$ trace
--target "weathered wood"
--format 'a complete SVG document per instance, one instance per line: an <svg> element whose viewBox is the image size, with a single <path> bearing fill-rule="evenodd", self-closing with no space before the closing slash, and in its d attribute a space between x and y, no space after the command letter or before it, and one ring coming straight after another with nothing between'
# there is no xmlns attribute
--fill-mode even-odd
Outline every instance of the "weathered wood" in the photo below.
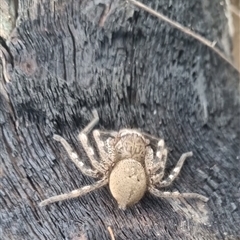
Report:
<svg viewBox="0 0 240 240"><path fill-rule="evenodd" d="M231 66L204 45L145 12L132 7L124 1L113 1L109 12L108 1L86 1L57 2L45 0L23 1L19 2L17 27L6 43L2 57L0 95L0 154L2 163L1 180L1 225L3 239L111 239L107 227L110 225L116 239L240 239L239 190L240 186L239 161L239 146L240 140L239 117L240 108L239 97L239 75ZM111 196L108 189L104 188L80 198L40 208L37 204L47 197L66 192L94 182L94 180L81 174L71 162L61 145L52 139L53 132L59 134L69 141L86 162L86 157L76 139L77 133L90 121L92 108L98 109L100 117L99 129L117 130L123 127L139 128L148 133L165 139L169 152L168 172L183 152L193 151L194 157L188 160L171 190L177 189L181 192L196 192L208 196L211 200L206 204L193 200L169 200L159 199L148 194L135 206L124 211L117 209L117 204ZM224 9L217 0L207 2L158 0L155 4L145 1L147 5L177 21L213 41L217 41L217 46L228 55L230 51L226 46L227 26Z"/></svg>
<svg viewBox="0 0 240 240"><path fill-rule="evenodd" d="M16 20L17 16L17 1L15 0L1 0L0 5L0 37L6 40L9 36L15 27Z"/></svg>

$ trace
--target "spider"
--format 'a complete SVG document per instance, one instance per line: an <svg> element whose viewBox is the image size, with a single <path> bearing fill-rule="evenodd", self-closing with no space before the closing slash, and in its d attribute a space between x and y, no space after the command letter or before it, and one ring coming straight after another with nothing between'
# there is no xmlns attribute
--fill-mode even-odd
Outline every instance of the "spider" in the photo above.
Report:
<svg viewBox="0 0 240 240"><path fill-rule="evenodd" d="M79 133L78 138L82 145L88 157L93 168L86 167L77 154L63 137L55 134L53 138L62 144L70 158L82 173L88 176L102 179L90 185L85 186L67 193L51 197L41 202L39 205L44 206L55 202L82 196L103 186L109 184L110 192L117 202L119 207L124 210L129 206L133 205L139 201L147 191L156 196L162 198L195 198L207 202L209 198L196 193L185 193L161 191L158 188L168 187L176 178L179 174L185 160L193 155L192 152L183 153L175 167L167 178L163 180L168 151L164 145L164 140L160 139L158 142L155 155L150 143L150 135L131 129L123 129L118 132L111 131L105 132L98 130L93 130L93 137L96 143L97 148L100 161L98 161L94 149L89 145L88 135L99 121L97 110L92 111L94 117L92 121ZM103 142L100 137L107 134L107 139Z"/></svg>

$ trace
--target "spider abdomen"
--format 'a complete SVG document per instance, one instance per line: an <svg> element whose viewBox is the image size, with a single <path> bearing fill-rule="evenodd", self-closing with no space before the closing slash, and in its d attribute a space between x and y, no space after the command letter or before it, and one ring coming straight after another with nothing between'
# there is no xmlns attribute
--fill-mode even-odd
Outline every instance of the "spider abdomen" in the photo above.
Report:
<svg viewBox="0 0 240 240"><path fill-rule="evenodd" d="M143 196L147 188L147 178L143 167L140 162L133 159L125 159L120 161L116 164L111 172L109 179L109 184L110 190L113 196L118 202L119 208L124 209L128 206L132 205L138 202Z"/></svg>

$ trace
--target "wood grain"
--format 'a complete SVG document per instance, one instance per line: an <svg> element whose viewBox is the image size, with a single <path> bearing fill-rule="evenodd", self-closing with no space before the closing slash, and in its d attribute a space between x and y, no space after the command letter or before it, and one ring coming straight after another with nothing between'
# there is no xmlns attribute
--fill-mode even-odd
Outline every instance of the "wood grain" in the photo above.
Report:
<svg viewBox="0 0 240 240"><path fill-rule="evenodd" d="M240 190L239 157L240 130L239 125L240 100L239 87L239 75L232 67L217 56L212 50L145 12L135 8L123 1L77 1L21 0L18 4L18 12L17 27L2 46L0 72L0 130L1 182L0 216L3 239L112 239L108 230L110 226L115 239L240 239L239 188ZM62 146L51 138L55 132L67 139L87 164L87 158L77 140L77 134L90 121L92 108L97 108L100 117L99 130L117 130L124 127L141 129L154 136L164 138L169 151L168 174L183 152L192 151L194 156L187 161L175 183L168 190L177 190L181 192L195 192L210 197L207 204L193 200L178 201L159 199L148 194L135 206L124 211L120 210L106 187L81 198L54 204L42 209L38 206L39 202L47 197L66 192L94 182L95 180L85 176L72 164ZM153 3L146 0L145 4L186 26L212 41L216 40L218 48L230 54L223 46L223 36L227 36L227 20L224 15L224 6L220 5L218 0L198 2L188 0L176 1L158 0Z"/></svg>

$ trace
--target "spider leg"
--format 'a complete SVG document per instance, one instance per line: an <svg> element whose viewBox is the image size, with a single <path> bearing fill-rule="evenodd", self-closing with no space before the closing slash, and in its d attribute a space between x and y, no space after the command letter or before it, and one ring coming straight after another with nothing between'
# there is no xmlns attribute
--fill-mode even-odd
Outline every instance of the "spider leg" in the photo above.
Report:
<svg viewBox="0 0 240 240"><path fill-rule="evenodd" d="M188 152L183 154L182 155L174 168L171 172L169 176L164 180L159 183L160 188L161 187L165 187L170 185L175 179L178 175L184 163L187 158L187 157L191 157L193 154L192 152Z"/></svg>
<svg viewBox="0 0 240 240"><path fill-rule="evenodd" d="M151 175L154 162L153 163L154 158L153 153L153 149L149 146L147 146L146 149L145 161L145 165L146 169L149 174L150 175Z"/></svg>
<svg viewBox="0 0 240 240"><path fill-rule="evenodd" d="M88 139L87 134L91 133L90 132L99 121L99 117L97 111L94 109L92 112L94 117L92 121L78 134L78 138L82 145L91 163L94 168L95 169L104 174L105 170L103 164L102 164L96 160L96 156L93 149L89 143Z"/></svg>
<svg viewBox="0 0 240 240"><path fill-rule="evenodd" d="M99 174L97 170L93 170L89 168L87 168L84 164L79 158L77 154L71 147L67 141L62 137L58 135L54 134L52 138L59 142L60 142L65 149L73 163L75 164L82 173L88 176L95 177L93 178L99 177Z"/></svg>
<svg viewBox="0 0 240 240"><path fill-rule="evenodd" d="M159 141L159 138L156 137L147 133L143 132L140 133L147 139L150 139L150 141L157 141L155 142Z"/></svg>
<svg viewBox="0 0 240 240"><path fill-rule="evenodd" d="M111 137L111 138L115 138L117 136L118 132L116 131L109 131L97 130L100 134L101 135L107 135Z"/></svg>
<svg viewBox="0 0 240 240"><path fill-rule="evenodd" d="M101 187L102 187L108 183L108 179L105 178L98 181L91 185L85 186L79 189L74 190L68 193L63 194L54 196L44 200L41 202L39 204L40 207L56 202L65 200L82 196Z"/></svg>
<svg viewBox="0 0 240 240"><path fill-rule="evenodd" d="M168 152L166 148L164 148L164 141L162 138L158 143L156 154L155 161L155 163L152 169L151 168L152 174L153 174L157 172L158 171L165 173L164 172L167 159L167 156Z"/></svg>
<svg viewBox="0 0 240 240"><path fill-rule="evenodd" d="M106 132L98 130L94 130L93 132L93 136L97 145L98 151L101 159L103 163L104 163L108 166L110 166L112 164L114 155L114 151L113 147L111 143L111 140L117 136L118 132ZM105 144L100 138L100 136L103 134L110 135L110 137L106 140Z"/></svg>
<svg viewBox="0 0 240 240"><path fill-rule="evenodd" d="M164 148L164 140L160 140L158 143L155 159L153 155L153 151L150 146L146 148L147 152L146 150L145 164L148 171L151 176L153 183L160 182L164 174L165 167L167 159L167 156L168 152L166 148ZM157 175L156 172L159 171L159 172Z"/></svg>
<svg viewBox="0 0 240 240"><path fill-rule="evenodd" d="M153 187L149 187L148 190L150 193L158 197L163 198L175 198L173 199L182 198L193 198L198 199L204 202L207 202L208 200L208 198L202 195L195 193L187 193L171 192L164 192L157 189Z"/></svg>
<svg viewBox="0 0 240 240"><path fill-rule="evenodd" d="M98 113L96 109L93 109L92 111L93 117L94 117L90 123L88 123L88 125L80 132L87 134L89 134L94 127L98 124L99 120L99 118Z"/></svg>

